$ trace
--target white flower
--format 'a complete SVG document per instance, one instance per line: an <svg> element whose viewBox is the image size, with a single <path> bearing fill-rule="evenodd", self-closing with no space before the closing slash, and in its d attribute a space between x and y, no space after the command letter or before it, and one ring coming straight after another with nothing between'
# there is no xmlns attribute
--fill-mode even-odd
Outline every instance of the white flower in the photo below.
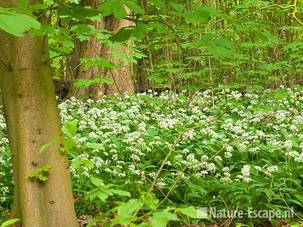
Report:
<svg viewBox="0 0 303 227"><path fill-rule="evenodd" d="M222 158L221 157L217 155L217 156L214 157L214 160L217 161L222 161Z"/></svg>
<svg viewBox="0 0 303 227"><path fill-rule="evenodd" d="M293 146L293 145L292 141L288 140L287 139L284 143L284 145L285 149L290 150Z"/></svg>
<svg viewBox="0 0 303 227"><path fill-rule="evenodd" d="M224 156L226 159L230 159L232 157L232 153L228 152L226 152L225 151Z"/></svg>
<svg viewBox="0 0 303 227"><path fill-rule="evenodd" d="M226 151L228 152L232 152L233 151L233 147L229 145L226 147Z"/></svg>
<svg viewBox="0 0 303 227"><path fill-rule="evenodd" d="M243 179L244 182L248 182L247 183L251 181L250 174L250 166L248 165L244 165L241 170L242 176L239 178Z"/></svg>
<svg viewBox="0 0 303 227"><path fill-rule="evenodd" d="M250 175L250 166L248 165L244 165L241 170L243 177L249 177Z"/></svg>
<svg viewBox="0 0 303 227"><path fill-rule="evenodd" d="M207 166L207 171L214 173L216 171L216 167L214 163L209 163Z"/></svg>
<svg viewBox="0 0 303 227"><path fill-rule="evenodd" d="M262 167L258 166L254 166L257 171L262 171Z"/></svg>
<svg viewBox="0 0 303 227"><path fill-rule="evenodd" d="M265 174L270 176L271 175L276 172L278 171L278 167L275 165L271 166L268 166L265 171Z"/></svg>
<svg viewBox="0 0 303 227"><path fill-rule="evenodd" d="M194 138L195 134L195 130L193 129L192 129L188 130L188 131L183 134L185 135L183 135L185 139L189 139L192 140Z"/></svg>
<svg viewBox="0 0 303 227"><path fill-rule="evenodd" d="M208 159L209 159L207 155L202 155L201 157L201 161L205 161L204 162L208 161Z"/></svg>

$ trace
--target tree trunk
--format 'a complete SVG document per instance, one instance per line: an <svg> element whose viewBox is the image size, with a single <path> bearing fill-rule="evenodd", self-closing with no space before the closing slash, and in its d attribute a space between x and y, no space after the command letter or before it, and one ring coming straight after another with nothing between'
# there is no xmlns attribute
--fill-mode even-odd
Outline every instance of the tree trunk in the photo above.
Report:
<svg viewBox="0 0 303 227"><path fill-rule="evenodd" d="M83 95L87 95L92 97L98 99L103 95L110 95L118 93L125 93L123 92L133 93L134 89L131 70L131 64L126 64L120 60L116 59L112 54L112 48L107 45L103 44L95 37L91 37L89 41L81 44L80 51L78 46L77 50L80 54L79 58L99 57L111 62L118 66L117 68L113 69L104 69L92 68L88 70L84 70L84 66L80 64L79 70L76 71L76 79L94 79L101 76L106 77L112 80L112 84L93 85L87 88L75 89L77 88L72 89L71 95L78 97ZM103 20L98 22L94 22L93 25L98 29L105 29L109 31L115 32L121 29L121 28L130 26L131 22L127 20L118 20L112 16L104 17ZM88 4L94 7L98 6L99 0L87 0L82 3ZM118 51L126 55L130 54L128 47L121 47Z"/></svg>
<svg viewBox="0 0 303 227"><path fill-rule="evenodd" d="M3 98L4 109L13 159L14 200L13 209L14 216L20 218L22 227L73 227L77 226L77 222L74 210L74 202L72 194L70 177L68 169L67 157L59 153L61 132L61 127L52 80L50 67L47 63L48 55L48 43L46 37L34 37L28 34L21 38L17 38L0 31L0 37L1 59L5 64L0 65L0 79ZM44 183L35 178L29 178L29 173L34 172L39 173L39 168L47 166L48 164L51 168L47 175L47 181ZM41 146L51 141L55 143L40 155L39 151ZM12 7L12 1L0 1L0 5L6 7Z"/></svg>

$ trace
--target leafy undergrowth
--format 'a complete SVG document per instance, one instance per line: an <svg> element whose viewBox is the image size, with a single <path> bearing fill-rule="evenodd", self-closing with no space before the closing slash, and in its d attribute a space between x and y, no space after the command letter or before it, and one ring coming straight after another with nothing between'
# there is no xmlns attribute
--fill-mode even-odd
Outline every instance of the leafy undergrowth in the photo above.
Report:
<svg viewBox="0 0 303 227"><path fill-rule="evenodd" d="M160 227L169 224L174 226L207 225L213 222L229 224L248 225L287 223L299 222L303 216L303 174L303 91L280 88L276 90L266 90L243 93L220 89L213 91L207 91L190 96L183 94L176 95L166 92L159 94L151 92L134 96L105 97L97 103L91 100L81 101L72 98L59 105L65 133L65 145L62 152L67 152L70 156L77 215L83 217L84 222L90 221L93 227L95 222L104 225L151 226ZM0 151L0 213L4 214L12 202L11 169L9 162L9 151L4 120L1 116L0 123L2 135Z"/></svg>

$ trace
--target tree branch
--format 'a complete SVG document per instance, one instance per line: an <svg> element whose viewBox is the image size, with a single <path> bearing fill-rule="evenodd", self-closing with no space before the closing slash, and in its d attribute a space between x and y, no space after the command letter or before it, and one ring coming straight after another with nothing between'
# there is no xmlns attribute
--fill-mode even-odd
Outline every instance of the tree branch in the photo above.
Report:
<svg viewBox="0 0 303 227"><path fill-rule="evenodd" d="M294 9L290 14L295 21L296 21L301 25L303 25L303 22L296 16L297 10L297 6L298 0L293 0L292 4L294 8Z"/></svg>

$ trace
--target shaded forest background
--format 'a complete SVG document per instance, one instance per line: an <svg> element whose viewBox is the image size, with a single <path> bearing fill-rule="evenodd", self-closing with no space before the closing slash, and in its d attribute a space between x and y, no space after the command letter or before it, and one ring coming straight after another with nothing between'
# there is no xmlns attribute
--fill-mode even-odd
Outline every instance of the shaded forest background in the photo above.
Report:
<svg viewBox="0 0 303 227"><path fill-rule="evenodd" d="M254 86L276 87L282 84L287 86L302 82L302 52L303 44L302 39L301 2L280 0L270 1L258 0L232 1L228 0L202 1L185 0L187 1L139 1L137 6L133 1L126 1L124 6L122 1L106 1L101 4L100 8L105 16L102 22L95 18L98 11L93 8L99 6L100 1L81 1L78 11L67 6L51 16L52 22L58 26L47 31L50 38L52 64L58 89L64 94L71 90L71 95L80 95L85 93L83 89L107 94L137 91L141 92L152 89L180 91L184 89L191 91L217 87L219 85L241 89ZM111 12L113 8L118 10Z"/></svg>

